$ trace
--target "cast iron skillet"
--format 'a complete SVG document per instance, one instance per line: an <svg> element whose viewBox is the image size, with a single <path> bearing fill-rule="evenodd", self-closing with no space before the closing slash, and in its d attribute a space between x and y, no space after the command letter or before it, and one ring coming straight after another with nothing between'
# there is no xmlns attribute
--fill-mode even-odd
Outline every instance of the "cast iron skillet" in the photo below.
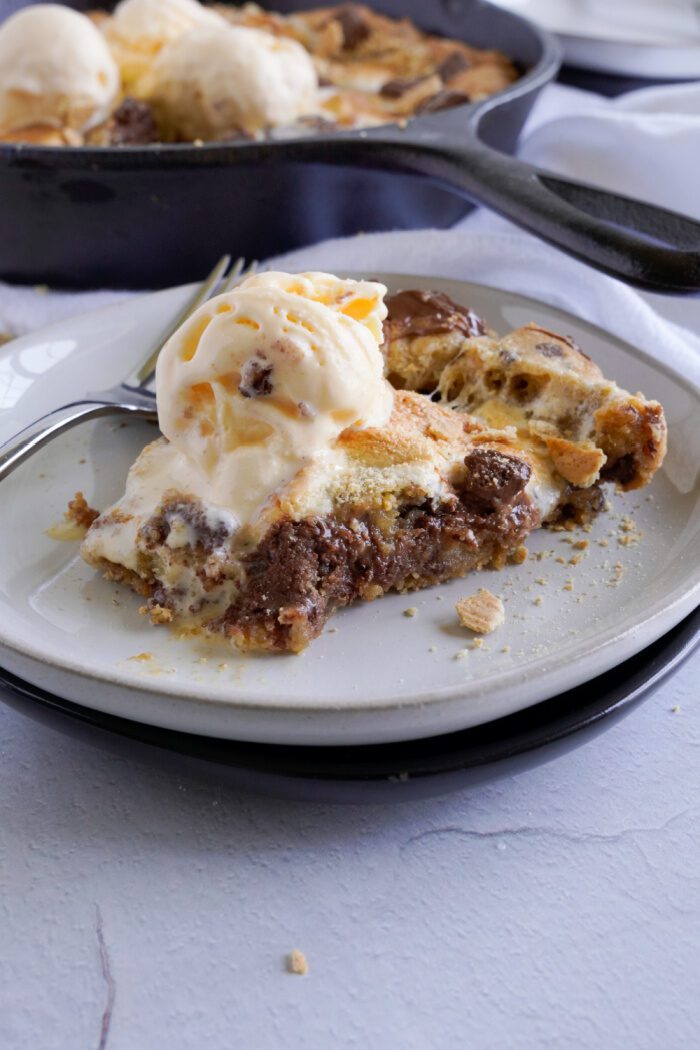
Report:
<svg viewBox="0 0 700 1050"><path fill-rule="evenodd" d="M452 225L468 208L466 201L479 201L567 252L624 281L651 290L675 293L700 292L700 224L683 216L544 172L511 158L520 129L539 91L558 71L559 53L554 39L517 16L479 0L371 0L374 8L393 16L407 15L426 29L508 53L526 72L516 84L490 99L417 119L404 130L394 127L276 142L89 149L0 146L0 276L8 280L77 287L158 287L199 278L224 251L259 259L325 237L379 229ZM307 0L274 0L268 5L285 12L321 5ZM0 0L0 12L25 5L25 0ZM90 8L91 0L74 0L71 7Z"/></svg>

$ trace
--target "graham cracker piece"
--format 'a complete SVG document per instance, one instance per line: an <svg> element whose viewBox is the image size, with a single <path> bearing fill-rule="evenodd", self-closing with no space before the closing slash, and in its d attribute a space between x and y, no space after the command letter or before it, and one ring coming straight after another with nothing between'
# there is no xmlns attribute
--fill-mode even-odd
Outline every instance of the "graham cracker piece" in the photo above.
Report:
<svg viewBox="0 0 700 1050"><path fill-rule="evenodd" d="M483 587L475 594L461 599L455 605L461 625L479 634L485 634L490 633L505 622L505 612L502 600Z"/></svg>

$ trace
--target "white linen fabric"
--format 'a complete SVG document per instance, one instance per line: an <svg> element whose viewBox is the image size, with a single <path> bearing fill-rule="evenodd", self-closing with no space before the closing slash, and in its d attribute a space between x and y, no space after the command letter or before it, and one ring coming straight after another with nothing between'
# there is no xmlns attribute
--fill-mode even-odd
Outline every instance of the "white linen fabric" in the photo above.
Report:
<svg viewBox="0 0 700 1050"><path fill-rule="evenodd" d="M467 279L530 295L577 314L666 359L700 382L700 336L663 318L663 301L658 297L646 297L560 253L484 209L478 209L451 231L427 231L378 234L328 241L269 261L280 268L409 272ZM544 91L524 129L519 152L523 158L552 170L700 217L700 196L697 192L697 163L700 152L700 84L644 89L613 100L554 84ZM0 284L0 332L22 334L69 315L125 299L130 293L109 291L72 294Z"/></svg>

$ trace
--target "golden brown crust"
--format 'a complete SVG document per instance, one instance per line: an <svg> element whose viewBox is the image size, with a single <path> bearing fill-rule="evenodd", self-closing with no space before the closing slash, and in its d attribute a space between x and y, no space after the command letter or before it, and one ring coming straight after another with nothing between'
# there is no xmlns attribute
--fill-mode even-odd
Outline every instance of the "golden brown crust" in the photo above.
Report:
<svg viewBox="0 0 700 1050"><path fill-rule="evenodd" d="M514 426L519 433L542 443L560 476L578 487L588 487L599 479L614 481L622 490L634 489L647 483L662 463L666 448L666 426L662 406L639 395L632 395L605 378L599 367L570 339L531 323L499 339L488 336L461 339L461 346L445 364L448 353L443 335L434 337L432 347L426 347L426 338L390 341L385 350L387 372L396 383L438 388L444 402L493 426ZM459 341L459 337L450 341L449 352Z"/></svg>
<svg viewBox="0 0 700 1050"><path fill-rule="evenodd" d="M388 380L396 387L425 393L434 391L437 387L440 376L445 368L463 348L465 340L464 335L456 331L437 334L393 339L386 346L386 371Z"/></svg>
<svg viewBox="0 0 700 1050"><path fill-rule="evenodd" d="M69 127L61 128L46 124L42 125L36 124L12 131L6 131L0 137L0 141L11 143L18 143L30 145L49 146L81 146L85 143L81 133Z"/></svg>
<svg viewBox="0 0 700 1050"><path fill-rule="evenodd" d="M409 118L426 106L440 108L448 92L457 101L477 100L504 89L519 76L510 58L500 52L472 47L460 40L437 37L422 31L408 19L392 19L363 4L343 3L299 12L286 18L251 5L235 8L218 4L214 8L230 22L290 37L300 43L311 53L323 85L339 88L324 105L324 112L341 126L353 126L364 121L374 124Z"/></svg>
<svg viewBox="0 0 700 1050"><path fill-rule="evenodd" d="M597 439L607 455L610 464L609 475L624 490L636 489L648 483L663 462L667 445L667 428L662 406L658 402L645 400L640 395L617 398L596 412L595 417Z"/></svg>
<svg viewBox="0 0 700 1050"><path fill-rule="evenodd" d="M131 569L102 557L87 557L83 554L87 561L107 579L113 582L125 584L138 594L144 597L150 597L153 590L153 582L141 576Z"/></svg>
<svg viewBox="0 0 700 1050"><path fill-rule="evenodd" d="M449 455L455 445L466 446L464 421L454 413L420 395L407 391L396 391L392 415L386 426L381 428L353 429L346 430L339 438L338 445L355 461L369 467L386 467L423 460L433 461L437 455Z"/></svg>

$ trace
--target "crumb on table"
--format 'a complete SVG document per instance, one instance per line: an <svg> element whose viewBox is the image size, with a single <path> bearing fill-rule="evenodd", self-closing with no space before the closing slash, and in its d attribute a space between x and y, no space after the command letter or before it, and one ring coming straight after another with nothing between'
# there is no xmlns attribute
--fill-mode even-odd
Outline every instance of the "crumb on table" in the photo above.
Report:
<svg viewBox="0 0 700 1050"><path fill-rule="evenodd" d="M295 947L289 954L287 958L287 969L289 973L300 975L306 975L308 972L308 963L306 957L303 952Z"/></svg>

